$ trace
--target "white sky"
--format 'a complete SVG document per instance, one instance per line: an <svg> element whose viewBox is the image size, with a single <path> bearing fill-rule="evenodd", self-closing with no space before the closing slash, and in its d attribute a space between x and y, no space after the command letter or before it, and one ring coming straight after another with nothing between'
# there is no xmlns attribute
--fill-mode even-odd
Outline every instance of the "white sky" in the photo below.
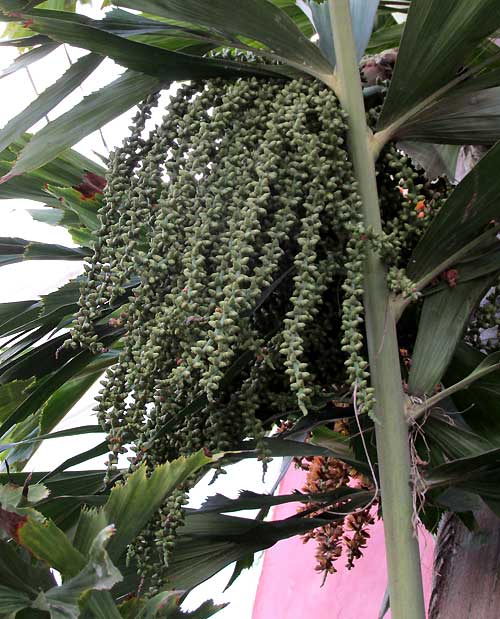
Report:
<svg viewBox="0 0 500 619"><path fill-rule="evenodd" d="M30 299L54 290L81 272L81 263L60 261L40 262L29 261L0 268L0 302ZM226 593L221 593L232 572L232 565L190 594L187 606L192 609L209 597L219 602L231 601L230 606L216 614L219 619L229 619L236 616L240 619L251 619L253 602L261 565L260 557L255 568L246 571ZM34 221L25 209L42 207L40 203L23 200L0 200L0 236L17 236L28 240L73 245L70 235L64 228L56 227ZM244 488L260 492L268 491L279 471L280 461L273 462L266 478L266 483L262 485L260 466L248 461L229 468L229 475L223 475L209 490L205 484L198 489L193 500L198 503L208 494L219 492L236 497L237 491ZM86 436L51 440L42 445L29 463L28 470L50 470L69 457L99 443L102 439L101 435ZM26 71L21 70L0 80L2 103L0 110L0 127L21 111L36 96ZM106 59L85 83L49 114L49 119L53 119L70 108L85 95L114 79L124 70ZM39 93L56 80L70 66L62 45L45 58L30 66L30 72ZM98 389L96 384L66 417L56 430L96 423L91 411L93 404L92 399ZM126 133L132 113L127 113L102 128L105 139L110 149L119 144ZM98 161L94 153L108 154L97 131L80 142L76 147L83 154ZM6 68L18 54L16 48L0 47L0 70ZM76 468L102 468L103 456ZM73 62L86 51L69 47L68 51ZM95 16L99 12L87 6L80 10ZM44 119L31 129L38 130L47 123Z"/></svg>

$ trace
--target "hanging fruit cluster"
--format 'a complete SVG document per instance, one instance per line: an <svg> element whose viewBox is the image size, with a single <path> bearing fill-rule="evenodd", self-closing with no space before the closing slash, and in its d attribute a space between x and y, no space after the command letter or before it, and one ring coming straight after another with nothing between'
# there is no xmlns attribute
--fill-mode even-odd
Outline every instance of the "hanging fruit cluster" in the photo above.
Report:
<svg viewBox="0 0 500 619"><path fill-rule="evenodd" d="M261 461L270 459L263 436L273 420L297 418L334 386L339 392L355 391L358 411L370 413L373 402L364 347L362 294L364 256L370 243L388 263L391 288L409 296L413 289L402 268L409 252L439 206L440 195L392 145L378 163L378 176L386 227L382 239L363 226L357 186L346 149L346 118L334 94L318 81L245 78L230 83L219 79L182 85L172 97L162 122L146 135L145 127L159 96L150 96L140 107L129 136L111 158L95 251L88 263L70 346L86 346L96 353L104 349L94 328L116 299L123 296L132 277L140 279L124 309L108 323L125 329L119 360L108 372L98 399L98 419L108 434L110 472L116 465L119 454L131 449L131 468L145 461L148 467L202 448L223 451L238 446L246 438L254 438ZM153 551L167 561L181 517L185 493L179 490L138 540L134 553L149 560Z"/></svg>

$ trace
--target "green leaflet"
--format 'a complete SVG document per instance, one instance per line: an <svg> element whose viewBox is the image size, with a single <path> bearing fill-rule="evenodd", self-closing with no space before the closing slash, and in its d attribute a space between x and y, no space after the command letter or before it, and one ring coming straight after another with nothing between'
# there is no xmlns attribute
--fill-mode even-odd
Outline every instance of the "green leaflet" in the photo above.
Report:
<svg viewBox="0 0 500 619"><path fill-rule="evenodd" d="M43 478L44 481L64 471L69 468L87 461L104 454L108 453L109 450L107 441L103 441L96 446L91 448L68 459L46 474Z"/></svg>
<svg viewBox="0 0 500 619"><path fill-rule="evenodd" d="M379 53L389 48L399 47L404 28L404 24L396 23L393 21L389 24L379 28L375 28L367 46L366 53L369 54Z"/></svg>
<svg viewBox="0 0 500 619"><path fill-rule="evenodd" d="M4 451L14 446L22 444L29 444L38 442L44 440L59 438L82 435L82 434L97 433L103 432L100 426L80 426L82 427L73 428L52 433L39 435L35 437L21 440L15 443L4 443L0 445L0 451Z"/></svg>
<svg viewBox="0 0 500 619"><path fill-rule="evenodd" d="M17 57L11 65L0 73L0 78L4 77L24 68L48 55L58 47L59 43L51 42L47 42L24 53Z"/></svg>
<svg viewBox="0 0 500 619"><path fill-rule="evenodd" d="M28 300L24 301L20 301L0 304L0 335L5 335L8 329L4 329L4 326L12 322L21 314L28 312L32 315L38 308L32 307L37 304L37 300Z"/></svg>
<svg viewBox="0 0 500 619"><path fill-rule="evenodd" d="M65 188L50 186L47 187L47 192L56 198L59 203L60 208L64 208L73 213L77 216L80 223L94 234L99 227L99 222L97 214L99 203L91 199L85 199L80 192L72 188Z"/></svg>
<svg viewBox="0 0 500 619"><path fill-rule="evenodd" d="M456 77L458 71L463 64L466 56L474 45L493 32L500 26L500 7L495 0L457 0L453 2L437 2L433 0L413 0L410 5L394 73L379 123L379 128L385 128L413 110L420 103L434 94Z"/></svg>
<svg viewBox="0 0 500 619"><path fill-rule="evenodd" d="M56 290L41 297L42 308L40 314L42 316L47 316L63 308L67 308L67 312L68 314L72 313L77 304L81 282L81 278L76 278L71 280Z"/></svg>
<svg viewBox="0 0 500 619"><path fill-rule="evenodd" d="M179 458L169 463L156 467L150 477L146 479L146 472L143 466L128 478L126 485L113 489L108 502L105 507L105 512L109 521L115 523L117 528L117 535L113 538L109 550L111 557L119 557L126 547L144 527L145 525L171 492L193 474L212 460L201 451L187 458Z"/></svg>
<svg viewBox="0 0 500 619"><path fill-rule="evenodd" d="M257 509L294 502L309 503L319 503L332 505L338 502L348 501L346 505L335 508L337 512L346 511L352 511L353 505L368 503L373 496L373 492L365 491L360 491L354 488L344 487L334 491L314 494L297 492L287 495L274 496L267 494L260 494L249 491L241 491L237 499L231 499L219 494L207 498L197 512L209 512L224 513L252 509Z"/></svg>
<svg viewBox="0 0 500 619"><path fill-rule="evenodd" d="M45 164L29 173L13 178L7 183L0 184L0 200L16 198L30 199L54 207L59 207L60 204L57 199L53 199L44 189L47 184L67 187L80 184L86 171L102 176L107 172L103 167L73 150L67 150L60 153ZM13 167L16 156L24 147L29 142L30 134L25 134L22 138L16 139L9 147L0 154L0 175L7 176Z"/></svg>
<svg viewBox="0 0 500 619"><path fill-rule="evenodd" d="M458 458L444 463L429 470L426 475L426 479L429 487L449 485L455 485L460 486L462 482L471 491L474 487L474 482L481 482L488 478L492 479L494 475L498 475L500 458L500 448L496 447L475 455Z"/></svg>
<svg viewBox="0 0 500 619"><path fill-rule="evenodd" d="M43 35L33 35L29 36L4 40L0 42L0 46L12 46L16 47L27 48L44 43L46 43L51 40Z"/></svg>
<svg viewBox="0 0 500 619"><path fill-rule="evenodd" d="M80 351L65 363L54 357L54 353L62 344L66 338L62 336L49 341L46 346L42 345L28 355L23 356L16 365L6 371L2 377L2 382L8 382L13 378L26 378L25 374L31 372L37 364L37 359L48 357L48 361L55 371L44 380L40 381L24 402L20 403L4 422L0 429L0 433L5 433L16 423L25 419L39 409L55 391L87 367L87 366L95 357L87 350ZM107 338L109 344L123 333L118 329L114 329L115 333ZM49 373L51 367L38 370L44 373ZM111 365L114 356L110 355L107 360ZM36 371L31 375L37 375Z"/></svg>
<svg viewBox="0 0 500 619"><path fill-rule="evenodd" d="M322 525L329 521L312 518L294 517L272 522L261 522L250 519L211 513L187 512L185 524L180 531L176 546L176 551L169 566L169 571L174 587L181 589L189 589L204 581L231 563L247 555L269 547L281 540Z"/></svg>
<svg viewBox="0 0 500 619"><path fill-rule="evenodd" d="M99 28L99 21L95 26L93 21L63 12L35 11L30 12L33 30L46 34L55 40L79 46L112 58L119 64L133 70L155 76L164 81L206 78L217 76L231 77L252 74L269 75L282 72L278 68L257 64L247 64L174 52L140 43L114 35Z"/></svg>
<svg viewBox="0 0 500 619"><path fill-rule="evenodd" d="M64 211L55 207L52 208L26 209L33 219L42 223L55 226L62 225L62 221L64 216ZM77 218L74 219L77 221Z"/></svg>
<svg viewBox="0 0 500 619"><path fill-rule="evenodd" d="M26 593L30 596L34 597L39 589L46 589L50 588L56 584L53 576L47 567L40 564L31 565L22 559L18 550L14 545L2 540L0 543L0 582L1 586L5 587Z"/></svg>
<svg viewBox="0 0 500 619"><path fill-rule="evenodd" d="M111 561L105 549L115 531L112 525L102 529L94 539L88 553L88 561L78 574L69 579L64 581L62 585L54 587L45 592L41 592L35 601L34 606L43 609L48 609L52 619L78 619L80 615L80 602L88 591L108 591L118 582L122 580L121 574Z"/></svg>
<svg viewBox="0 0 500 619"><path fill-rule="evenodd" d="M467 389L477 381L480 381L492 373L498 373L500 369L500 353L498 351L489 355L483 360L466 376L459 381L431 397L426 400L418 412L422 415L425 410L433 410L438 403L447 398L462 390Z"/></svg>
<svg viewBox="0 0 500 619"><path fill-rule="evenodd" d="M498 399L500 395L500 372L494 372L476 381L466 389L453 394L452 398L469 426L477 433L485 437L495 445L500 445L500 416L498 412ZM487 358L483 353L462 342L457 347L453 358L443 378L444 386L449 387L459 382L476 370Z"/></svg>
<svg viewBox="0 0 500 619"><path fill-rule="evenodd" d="M6 419L19 403L28 397L29 388L32 386L34 381L30 378L25 380L16 380L0 386L0 421Z"/></svg>
<svg viewBox="0 0 500 619"><path fill-rule="evenodd" d="M82 102L47 125L34 136L22 152L10 172L1 179L5 182L14 177L42 166L55 158L58 154L67 149L84 137L104 124L115 118L142 99L148 94L161 88L162 82L156 78L128 71L115 81L96 92L84 98Z"/></svg>
<svg viewBox="0 0 500 619"><path fill-rule="evenodd" d="M96 54L88 54L79 60L73 65L51 86L46 89L35 101L31 103L21 112L7 123L0 132L0 150L4 150L14 140L18 138L26 131L42 118L85 80L104 59Z"/></svg>
<svg viewBox="0 0 500 619"><path fill-rule="evenodd" d="M36 448L36 444L20 442L24 439L33 437L38 434L39 414L38 412L18 424L1 438L6 444L17 443L9 449L0 453L0 461L2 461L2 469L6 466L4 463L8 463L10 471L17 471L22 470Z"/></svg>
<svg viewBox="0 0 500 619"><path fill-rule="evenodd" d="M78 495L79 492L86 493L92 493L102 489L103 472L97 471L73 471L56 474L51 479L43 483L51 490L51 497L62 495ZM10 477L5 473L0 474L0 485L11 482L17 485L23 485L26 481L28 473L14 473ZM46 472L33 472L31 480L32 484L40 482L42 478L46 476Z"/></svg>
<svg viewBox="0 0 500 619"><path fill-rule="evenodd" d="M43 243L16 238L6 237L0 237L0 266L4 266L10 264L26 260L83 260L86 255L88 255L88 251L78 248L65 247L61 245Z"/></svg>
<svg viewBox="0 0 500 619"><path fill-rule="evenodd" d="M15 614L18 611L30 606L31 602L30 598L25 593L8 588L0 585L0 608L2 612Z"/></svg>
<svg viewBox="0 0 500 619"><path fill-rule="evenodd" d="M442 176L446 176L451 182L455 181L458 156L460 148L456 145L423 143L415 141L403 141L398 143L399 147L424 169L428 177L432 179Z"/></svg>
<svg viewBox="0 0 500 619"><path fill-rule="evenodd" d="M4 509L8 509L12 507L15 508L33 504L46 499L49 494L49 490L42 484L35 484L24 487L18 486L11 483L0 485L0 502Z"/></svg>
<svg viewBox="0 0 500 619"><path fill-rule="evenodd" d="M425 299L419 323L419 327L413 355L411 368L408 381L408 387L411 393L417 395L430 394L441 379L454 353L472 311L488 288L493 278L491 277L479 278L452 288L448 286L440 292L431 295Z"/></svg>
<svg viewBox="0 0 500 619"><path fill-rule="evenodd" d="M182 596L177 592L166 591L159 594L150 599L146 604L139 615L137 619L153 619L157 617L161 617L165 619L207 619L226 606L226 604L216 605L210 600L206 601L196 610L189 612L180 610L179 606Z"/></svg>
<svg viewBox="0 0 500 619"><path fill-rule="evenodd" d="M209 5L199 0L142 0L138 2L127 0L119 0L115 4L125 7L210 29L218 33L222 32L229 40L231 46L239 47L237 37L239 35L258 41L268 47L271 52L287 64L320 78L331 74L333 68L314 44L305 37L286 13L266 0L212 0Z"/></svg>
<svg viewBox="0 0 500 619"><path fill-rule="evenodd" d="M399 139L444 144L480 144L491 145L500 139L500 86L469 92L459 92L446 97L429 106L406 123L398 130L397 135ZM500 76L496 77L500 84Z"/></svg>
<svg viewBox="0 0 500 619"><path fill-rule="evenodd" d="M83 376L77 376L63 384L47 401L43 407L40 419L40 432L45 433L50 432L64 417L98 379L103 371L99 371ZM88 428L93 427L95 431L100 432L101 430L99 426L88 426Z"/></svg>

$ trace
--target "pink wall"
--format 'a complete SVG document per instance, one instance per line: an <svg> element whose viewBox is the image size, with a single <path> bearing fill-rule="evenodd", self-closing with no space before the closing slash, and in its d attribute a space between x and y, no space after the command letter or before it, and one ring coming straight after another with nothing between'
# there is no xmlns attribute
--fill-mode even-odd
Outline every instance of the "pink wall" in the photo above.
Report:
<svg viewBox="0 0 500 619"><path fill-rule="evenodd" d="M321 588L322 575L315 571L315 545L313 540L304 545L298 537L285 540L266 551L253 611L253 619L304 619L309 616L318 619L373 619L377 617L387 584L386 575L383 525L380 521L371 528L371 536L363 557L355 565L354 569L349 571L343 568L339 559L337 573L329 576ZM419 538L421 553L425 595L427 601L430 593L434 543L432 537L423 530ZM302 486L304 477L301 471L290 470L280 486L280 494L286 494ZM295 513L296 504L275 507L274 517L279 520Z"/></svg>

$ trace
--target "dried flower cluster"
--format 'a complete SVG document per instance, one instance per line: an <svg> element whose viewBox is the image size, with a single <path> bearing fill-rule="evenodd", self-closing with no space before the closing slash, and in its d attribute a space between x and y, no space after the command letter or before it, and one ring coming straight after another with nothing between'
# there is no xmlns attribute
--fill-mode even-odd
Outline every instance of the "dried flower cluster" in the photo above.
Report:
<svg viewBox="0 0 500 619"><path fill-rule="evenodd" d="M355 560L361 558L363 550L369 537L368 526L374 523L374 509L377 504L377 499L366 509L356 510L348 514L342 520L326 524L322 528L315 529L303 536L304 544L313 539L316 543L316 570L323 573L325 577L336 572L335 564L343 555L346 560L346 568L351 569L354 565ZM372 482L353 468L340 460L330 457L316 456L296 459L297 466L306 472L306 482L302 489L306 493L319 493L330 492L348 486L362 489L373 490ZM307 505L300 510L308 509L311 517L327 512L329 507L323 507L316 511L311 511L312 506ZM342 422L336 422L335 430L344 436L348 435L347 425Z"/></svg>

